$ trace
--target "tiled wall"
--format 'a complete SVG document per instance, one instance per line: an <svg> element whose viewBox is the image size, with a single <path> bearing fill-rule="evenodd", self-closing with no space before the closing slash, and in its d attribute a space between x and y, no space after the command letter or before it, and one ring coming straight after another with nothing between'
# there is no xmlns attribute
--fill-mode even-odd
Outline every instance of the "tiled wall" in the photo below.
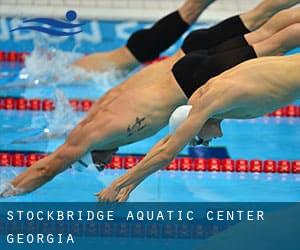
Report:
<svg viewBox="0 0 300 250"><path fill-rule="evenodd" d="M77 10L81 18L112 19L131 19L154 20L168 12L173 10L179 6L184 0L0 0L0 16L48 16L63 17L66 10L73 9ZM202 15L202 20L218 20L251 8L261 0L218 0Z"/></svg>

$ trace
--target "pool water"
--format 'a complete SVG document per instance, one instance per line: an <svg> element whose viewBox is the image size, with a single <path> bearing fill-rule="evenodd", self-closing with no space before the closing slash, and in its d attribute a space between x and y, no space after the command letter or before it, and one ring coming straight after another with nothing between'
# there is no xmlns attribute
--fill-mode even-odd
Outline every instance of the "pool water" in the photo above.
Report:
<svg viewBox="0 0 300 250"><path fill-rule="evenodd" d="M130 201L175 201L182 202L207 201L211 202L218 201L298 201L300 196L300 176L289 174L217 173L184 172L160 171L149 178L131 194ZM299 160L300 152L300 118L274 118L265 117L246 121L236 120L224 121L222 125L224 137L213 142L211 146L226 146L231 157L235 159L246 159ZM35 138L56 119L56 124L66 124L58 119L63 119L64 114L60 115L56 112L16 111L0 110L0 150L33 151L51 152L63 142L64 136L49 140L38 140L25 143L21 141L28 138ZM94 194L105 187L124 172L124 170L109 170L99 173L95 170L88 170L84 172L80 172L70 169L56 177L53 181L31 194L24 196L0 200L0 202L11 201L95 201ZM104 94L104 90L96 84L70 84L54 86L49 85L30 89L23 88L1 88L8 83L15 84L14 76L21 69L21 65L12 65L1 63L0 68L2 74L0 78L0 96L9 96L31 98L55 98L55 89L62 91L66 98L91 99L96 99ZM169 129L165 128L151 138L120 148L119 153L132 154L146 154L156 142L168 133ZM25 169L24 168L6 167L0 169L0 185L12 178ZM69 113L75 123L84 116L84 113ZM10 73L11 77L4 77L3 72ZM113 84L115 85L123 80L118 78ZM180 154L187 154L186 148Z"/></svg>

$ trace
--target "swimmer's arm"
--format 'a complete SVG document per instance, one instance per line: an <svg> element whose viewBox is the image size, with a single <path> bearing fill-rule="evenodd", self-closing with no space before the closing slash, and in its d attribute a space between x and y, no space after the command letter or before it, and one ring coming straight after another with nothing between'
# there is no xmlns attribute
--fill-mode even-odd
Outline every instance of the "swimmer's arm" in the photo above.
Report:
<svg viewBox="0 0 300 250"><path fill-rule="evenodd" d="M163 139L144 157L142 161L137 164L134 168L130 169L127 173L120 177L116 180L108 187L98 193L95 194L99 201L107 201L112 202L117 200L120 192L122 188L128 188L130 193L146 178L145 174L141 173L135 173L138 172L134 169L140 168L143 164L143 168L146 168L149 164L153 164L151 161L152 158L157 156L160 152L162 147L167 143L171 136L168 136ZM164 163L158 160L160 158L156 158L156 164L161 164L161 167L156 166L158 169L166 165ZM151 173L147 174L150 175Z"/></svg>
<svg viewBox="0 0 300 250"><path fill-rule="evenodd" d="M200 113L192 109L190 114L187 120L179 127L174 135L170 135L165 138L158 143L146 156L136 167L130 170L124 175L112 183L111 186L114 189L118 191L127 186L134 184L134 187L141 182L148 176L169 164L191 139L195 137L208 119L210 115L209 111L202 110Z"/></svg>
<svg viewBox="0 0 300 250"><path fill-rule="evenodd" d="M11 181L13 188L12 192L8 194L4 194L0 193L0 197L3 196L7 196L20 195L32 192L48 182L52 179L57 175L65 170L73 163L85 153L88 148L86 140L80 140L83 142L74 144L66 143L61 146L54 152L50 155L42 159L34 164L21 174Z"/></svg>

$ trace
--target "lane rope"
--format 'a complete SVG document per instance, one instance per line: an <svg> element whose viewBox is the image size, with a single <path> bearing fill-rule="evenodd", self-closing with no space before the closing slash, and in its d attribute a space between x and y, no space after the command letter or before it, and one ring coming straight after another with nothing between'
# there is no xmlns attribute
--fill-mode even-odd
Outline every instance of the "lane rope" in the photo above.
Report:
<svg viewBox="0 0 300 250"><path fill-rule="evenodd" d="M300 160L288 161L290 160L281 160L277 161L273 160L264 160L254 159L250 160L242 159L218 159L214 158L208 159L198 158L194 158L182 156L173 160L171 164L164 169L167 171L188 171L201 172L205 171L212 172L231 172L248 173L246 172L255 173L267 173L290 174L300 174ZM39 152L22 152L2 151L0 154L0 168L9 167L29 167L37 161L45 157L49 153ZM144 156L142 155L115 155L112 159L110 163L106 165L106 169L129 169L134 167Z"/></svg>
<svg viewBox="0 0 300 250"><path fill-rule="evenodd" d="M0 62L17 63L24 63L26 57L30 55L32 53L28 52L24 52L8 51L0 51ZM162 56L154 60L144 63L145 66L165 59L169 57L167 56Z"/></svg>
<svg viewBox="0 0 300 250"><path fill-rule="evenodd" d="M24 52L8 51L9 52L4 51L0 51L0 62L20 63L24 63L26 55L27 56L31 54L28 52Z"/></svg>

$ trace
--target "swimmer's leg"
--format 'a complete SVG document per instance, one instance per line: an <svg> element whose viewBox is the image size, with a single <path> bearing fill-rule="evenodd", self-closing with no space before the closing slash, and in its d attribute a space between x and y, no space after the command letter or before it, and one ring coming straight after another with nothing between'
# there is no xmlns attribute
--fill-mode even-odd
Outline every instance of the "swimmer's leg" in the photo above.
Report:
<svg viewBox="0 0 300 250"><path fill-rule="evenodd" d="M253 31L257 29L263 25L265 23L274 15L278 12L285 9L289 8L299 3L300 3L300 1L298 0L282 0L278 1L270 0L263 0L262 2L253 9L240 15L241 18L246 27L251 31Z"/></svg>
<svg viewBox="0 0 300 250"><path fill-rule="evenodd" d="M213 48L208 51L208 54L213 54L222 53L231 50L249 45L253 45L260 42L264 41L283 29L289 26L300 22L300 8L290 8L292 9L283 10L275 15L266 23L258 29L250 33L240 36L235 37L220 44Z"/></svg>
<svg viewBox="0 0 300 250"><path fill-rule="evenodd" d="M260 42L270 37L283 29L284 29L293 24L299 23L300 21L300 8L298 7L299 8L294 8L283 10L278 13L275 15L267 22L257 30L248 34L245 35L245 39L247 40L248 44L252 45L256 43Z"/></svg>
<svg viewBox="0 0 300 250"><path fill-rule="evenodd" d="M131 35L126 46L119 48L113 51L102 53L96 53L83 57L73 64L88 71L104 71L113 69L120 70L129 70L146 61L154 59L165 50L178 40L181 36L199 16L214 0L186 0L182 6L176 11L166 16L158 21L149 29L143 29Z"/></svg>
<svg viewBox="0 0 300 250"><path fill-rule="evenodd" d="M221 53L233 49L239 48L248 45L247 41L244 36L245 35L257 29L267 22L274 14L299 2L300 0L285 0L281 1L265 0L253 9L240 15L229 18L207 29L201 29L191 32L184 41L182 48L185 54L198 50L207 50L207 54L212 54Z"/></svg>
<svg viewBox="0 0 300 250"><path fill-rule="evenodd" d="M290 50L295 48L299 46L300 42L300 23L298 23L290 26L282 30L270 37L270 38L258 43L253 45L254 48L258 56L258 57L269 56L279 56L284 54Z"/></svg>
<svg viewBox="0 0 300 250"><path fill-rule="evenodd" d="M279 56L283 55L289 51L299 46L300 42L300 23L296 23L289 26L272 35L268 38L260 42L251 45L251 46L246 43L243 47L235 49L220 53L220 55L231 52L241 50L244 48L253 48L257 57L274 56ZM215 56L219 53L213 53Z"/></svg>

